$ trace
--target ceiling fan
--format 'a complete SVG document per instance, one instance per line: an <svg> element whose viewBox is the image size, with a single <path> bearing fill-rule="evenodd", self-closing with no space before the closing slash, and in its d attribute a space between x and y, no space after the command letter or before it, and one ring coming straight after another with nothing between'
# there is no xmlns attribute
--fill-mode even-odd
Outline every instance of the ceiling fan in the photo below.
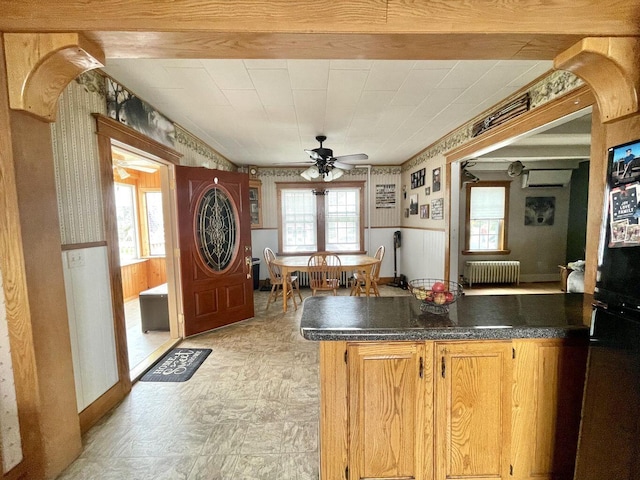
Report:
<svg viewBox="0 0 640 480"><path fill-rule="evenodd" d="M511 162L508 167L507 172L508 176L512 177L516 177L521 176L523 172L525 167L522 163L522 162L518 160L518 161Z"/></svg>
<svg viewBox="0 0 640 480"><path fill-rule="evenodd" d="M322 176L325 181L330 181L338 178L344 174L343 170L351 170L354 166L344 162L346 161L367 160L369 156L363 153L346 155L334 157L332 149L323 147L323 143L327 137L323 135L320 135L315 138L320 143L320 147L310 150L305 148L305 151L316 164L300 174L307 180L311 180Z"/></svg>

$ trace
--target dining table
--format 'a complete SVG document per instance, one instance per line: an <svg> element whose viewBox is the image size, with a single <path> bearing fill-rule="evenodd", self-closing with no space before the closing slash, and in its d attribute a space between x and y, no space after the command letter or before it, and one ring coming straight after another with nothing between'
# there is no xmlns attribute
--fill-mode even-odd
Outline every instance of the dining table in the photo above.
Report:
<svg viewBox="0 0 640 480"><path fill-rule="evenodd" d="M360 271L365 274L366 288L366 295L369 296L369 290L371 278L371 272L372 268L375 264L380 262L380 260L371 256L360 254L338 254L341 264L341 271ZM273 260L273 264L279 267L283 278L286 278L294 272L309 272L308 264L309 256L280 256ZM288 282L284 281L282 286L283 308L283 312L287 313Z"/></svg>

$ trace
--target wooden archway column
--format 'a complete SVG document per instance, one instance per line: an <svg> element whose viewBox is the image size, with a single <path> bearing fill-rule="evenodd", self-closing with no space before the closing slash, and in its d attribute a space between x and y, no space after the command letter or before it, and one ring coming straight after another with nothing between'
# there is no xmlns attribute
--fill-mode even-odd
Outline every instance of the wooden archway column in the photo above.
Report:
<svg viewBox="0 0 640 480"><path fill-rule="evenodd" d="M83 72L104 66L105 56L99 47L79 33L46 33L42 34L20 33L4 33L5 53L8 75L8 91L10 108L14 110L23 110L46 122L55 122L58 99L67 84Z"/></svg>
<svg viewBox="0 0 640 480"><path fill-rule="evenodd" d="M640 57L640 37L589 37L582 40L557 56L554 60L554 68L570 71L588 83L596 97L601 116L602 123L606 123L633 115L640 111L639 97L640 93L640 72L636 63Z"/></svg>

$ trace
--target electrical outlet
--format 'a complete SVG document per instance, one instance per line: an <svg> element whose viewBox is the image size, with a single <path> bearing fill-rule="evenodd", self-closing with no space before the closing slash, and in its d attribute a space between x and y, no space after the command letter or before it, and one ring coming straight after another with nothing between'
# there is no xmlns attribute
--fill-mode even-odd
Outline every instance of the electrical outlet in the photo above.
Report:
<svg viewBox="0 0 640 480"><path fill-rule="evenodd" d="M69 268L77 268L85 265L84 251L76 250L71 250L67 252L67 262Z"/></svg>

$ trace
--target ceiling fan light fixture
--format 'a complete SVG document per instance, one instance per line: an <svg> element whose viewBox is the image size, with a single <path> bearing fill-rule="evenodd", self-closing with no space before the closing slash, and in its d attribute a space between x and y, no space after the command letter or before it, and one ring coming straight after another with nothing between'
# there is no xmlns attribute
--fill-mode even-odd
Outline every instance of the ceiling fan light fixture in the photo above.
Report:
<svg viewBox="0 0 640 480"><path fill-rule="evenodd" d="M317 178L321 175L317 166L313 165L306 170L301 173L301 176L307 180L309 181Z"/></svg>
<svg viewBox="0 0 640 480"><path fill-rule="evenodd" d="M344 170L340 169L341 168L334 167L332 171L330 172L332 175L332 180L335 180L343 176L344 174Z"/></svg>
<svg viewBox="0 0 640 480"><path fill-rule="evenodd" d="M119 166L117 166L116 169L116 171L119 177L123 180L131 176L123 167Z"/></svg>

